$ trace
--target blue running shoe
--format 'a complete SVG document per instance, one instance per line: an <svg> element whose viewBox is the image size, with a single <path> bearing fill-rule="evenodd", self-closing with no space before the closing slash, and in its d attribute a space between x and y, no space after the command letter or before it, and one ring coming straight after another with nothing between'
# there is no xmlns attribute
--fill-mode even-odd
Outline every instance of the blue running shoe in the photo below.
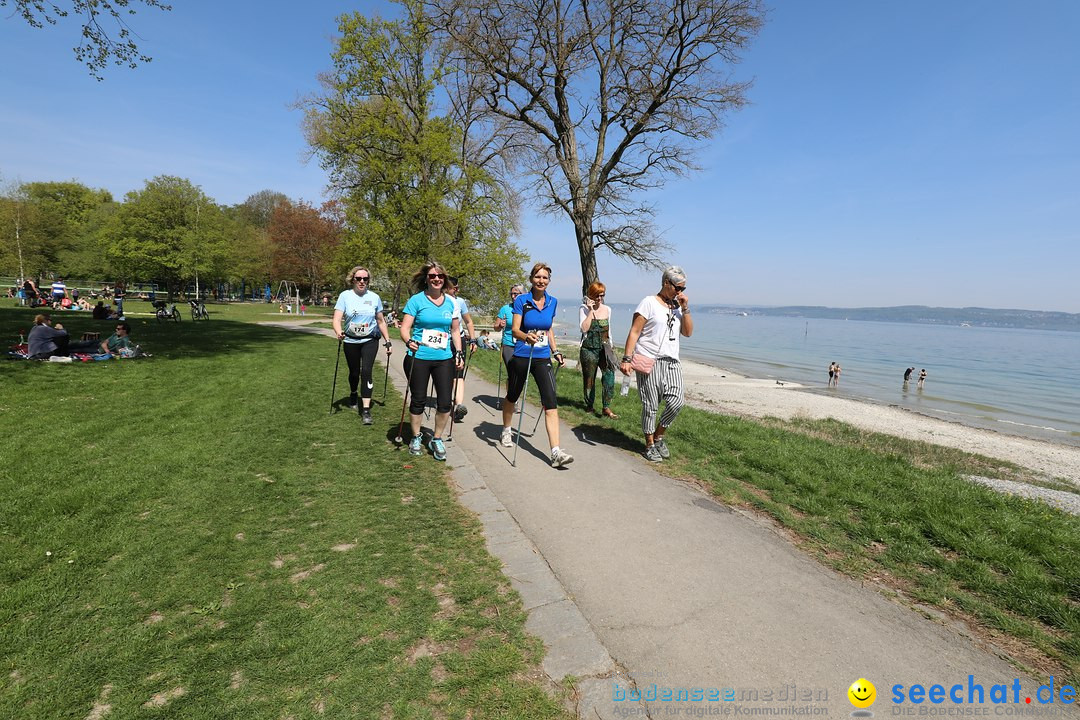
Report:
<svg viewBox="0 0 1080 720"><path fill-rule="evenodd" d="M446 461L446 450L442 438L434 438L429 442L428 446L435 460L440 461Z"/></svg>
<svg viewBox="0 0 1080 720"><path fill-rule="evenodd" d="M415 456L419 456L423 454L423 435L417 435L409 442L409 453Z"/></svg>

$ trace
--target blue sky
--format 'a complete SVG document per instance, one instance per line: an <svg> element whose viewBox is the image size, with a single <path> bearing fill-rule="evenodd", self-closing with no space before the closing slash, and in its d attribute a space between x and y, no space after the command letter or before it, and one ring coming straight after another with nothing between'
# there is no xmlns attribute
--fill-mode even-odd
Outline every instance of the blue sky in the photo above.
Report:
<svg viewBox="0 0 1080 720"><path fill-rule="evenodd" d="M754 82L748 107L728 117L726 129L699 150L700 173L672 181L649 198L659 207L658 224L673 247L670 260L688 269L690 298L697 303L765 304L989 306L1080 312L1080 294L1074 290L1080 258L1080 4L1071 0L983 0L876 2L857 0L776 0L762 32L735 73ZM325 177L315 161L308 163L295 100L317 89L317 74L327 68L339 13L388 11L385 3L180 0L169 14L141 7L131 22L153 62L134 71L114 67L97 83L71 56L78 29L70 23L35 31L3 11L0 30L0 181L76 180L123 195L159 173L187 177L220 203L234 204L267 187L314 203L322 200ZM570 224L528 212L519 241L532 256L554 265L553 292L576 298L581 278ZM658 276L602 254L598 262L612 302L630 302L653 290Z"/></svg>

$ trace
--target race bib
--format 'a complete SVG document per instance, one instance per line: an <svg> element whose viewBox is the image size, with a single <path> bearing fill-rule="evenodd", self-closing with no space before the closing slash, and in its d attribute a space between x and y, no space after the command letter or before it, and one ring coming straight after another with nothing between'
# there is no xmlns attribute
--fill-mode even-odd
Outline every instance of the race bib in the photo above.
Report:
<svg viewBox="0 0 1080 720"><path fill-rule="evenodd" d="M421 344L427 347L435 349L444 349L448 348L449 336L447 332L429 329L421 331Z"/></svg>
<svg viewBox="0 0 1080 720"><path fill-rule="evenodd" d="M352 337L367 337L370 333L372 328L371 323L350 323L346 334Z"/></svg>
<svg viewBox="0 0 1080 720"><path fill-rule="evenodd" d="M538 338L536 344L535 342L534 347L548 347L548 340L546 331L541 330L537 332Z"/></svg>

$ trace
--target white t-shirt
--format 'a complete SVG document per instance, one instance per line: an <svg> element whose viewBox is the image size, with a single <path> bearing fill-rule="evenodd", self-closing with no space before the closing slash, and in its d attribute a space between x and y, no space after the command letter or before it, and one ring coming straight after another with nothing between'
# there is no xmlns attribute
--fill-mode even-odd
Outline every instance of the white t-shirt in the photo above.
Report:
<svg viewBox="0 0 1080 720"><path fill-rule="evenodd" d="M633 352L655 359L662 358L679 359L679 342L683 313L677 305L673 310L665 305L656 295L645 297L633 312L645 318L645 323Z"/></svg>

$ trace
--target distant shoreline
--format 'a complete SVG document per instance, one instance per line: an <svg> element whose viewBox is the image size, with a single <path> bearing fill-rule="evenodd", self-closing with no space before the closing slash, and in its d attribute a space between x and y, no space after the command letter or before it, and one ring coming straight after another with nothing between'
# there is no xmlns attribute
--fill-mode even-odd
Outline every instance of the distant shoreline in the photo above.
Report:
<svg viewBox="0 0 1080 720"><path fill-rule="evenodd" d="M1010 329L1026 329L1068 332L1080 332L1080 314L1050 311L978 308L944 308L921 306L838 308L809 306L756 307L700 306L699 310L704 312L739 315L743 314L776 317L900 323Z"/></svg>
<svg viewBox="0 0 1080 720"><path fill-rule="evenodd" d="M796 383L748 377L694 360L682 360L688 403L701 409L757 418L772 417L788 420L798 417L813 419L832 418L874 432L937 444L1012 462L1046 476L1063 479L1080 489L1080 447L992 430L944 420L904 408L863 400L830 396L816 392Z"/></svg>
<svg viewBox="0 0 1080 720"><path fill-rule="evenodd" d="M1047 477L1061 479L1080 489L1080 447L944 420L909 409L870 400L831 396L801 384L768 378L756 378L700 361L683 358L682 363L688 405L707 411L756 418L774 417L786 420L795 418L822 419L832 418L872 432L936 444L1011 462ZM559 339L559 346L576 365L578 342L565 335Z"/></svg>

